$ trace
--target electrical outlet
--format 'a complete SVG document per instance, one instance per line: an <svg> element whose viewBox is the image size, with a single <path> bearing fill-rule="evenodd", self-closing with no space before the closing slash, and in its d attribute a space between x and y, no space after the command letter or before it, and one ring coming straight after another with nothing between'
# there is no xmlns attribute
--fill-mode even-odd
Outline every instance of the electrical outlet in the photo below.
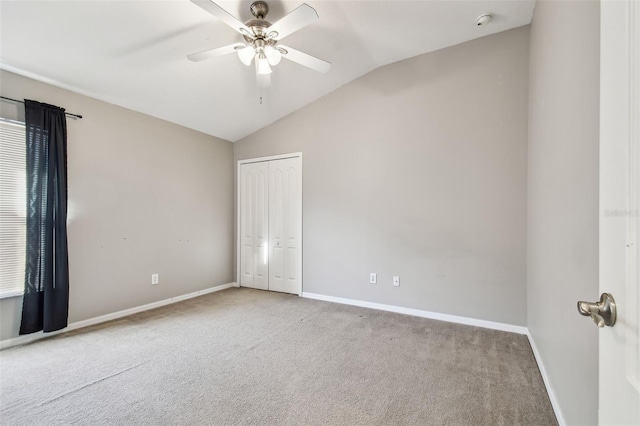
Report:
<svg viewBox="0 0 640 426"><path fill-rule="evenodd" d="M399 276L394 276L393 279L393 286L398 287L400 286L400 280Z"/></svg>
<svg viewBox="0 0 640 426"><path fill-rule="evenodd" d="M376 284L377 282L377 274L375 273L370 273L370 283L372 284Z"/></svg>
<svg viewBox="0 0 640 426"><path fill-rule="evenodd" d="M151 284L153 285L157 285L159 282L159 274L152 274L151 279Z"/></svg>

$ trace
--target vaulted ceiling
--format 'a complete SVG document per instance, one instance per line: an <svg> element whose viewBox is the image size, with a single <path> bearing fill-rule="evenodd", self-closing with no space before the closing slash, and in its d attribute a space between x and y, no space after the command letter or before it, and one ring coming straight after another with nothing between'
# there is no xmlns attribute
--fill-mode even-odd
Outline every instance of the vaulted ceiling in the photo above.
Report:
<svg viewBox="0 0 640 426"><path fill-rule="evenodd" d="M282 40L289 46L332 63L329 73L321 74L285 59L273 69L271 86L261 91L256 83L255 69L242 64L235 53L197 63L185 59L187 54L243 41L242 36L188 0L91 1L0 1L0 68L44 81L121 106L157 117L231 141L235 141L264 127L349 82L381 66L477 38L530 23L534 6L533 0L469 1L381 1L375 0L343 1L305 0L318 12L319 20ZM273 23L300 5L302 1L267 1L270 10L266 19ZM243 22L253 18L249 8L253 0L216 2ZM489 11L494 17L488 26L475 26L475 18Z"/></svg>

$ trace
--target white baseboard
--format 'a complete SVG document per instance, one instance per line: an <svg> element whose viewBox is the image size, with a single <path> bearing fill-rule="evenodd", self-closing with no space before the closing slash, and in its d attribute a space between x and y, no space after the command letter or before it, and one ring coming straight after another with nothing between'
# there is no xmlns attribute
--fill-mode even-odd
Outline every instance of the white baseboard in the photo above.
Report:
<svg viewBox="0 0 640 426"><path fill-rule="evenodd" d="M303 292L302 297L319 300L356 306L381 310L431 319L492 329L526 335L529 333L527 327L464 317L439 313L396 306L343 298Z"/></svg>
<svg viewBox="0 0 640 426"><path fill-rule="evenodd" d="M549 377L544 366L541 356L539 352L532 336L529 331L526 332L527 336L540 372L553 408L556 418L558 422L559 426L565 426L566 423L562 414L558 400L557 400L549 379Z"/></svg>
<svg viewBox="0 0 640 426"><path fill-rule="evenodd" d="M82 328L131 315L164 306L207 294L215 292L236 286L235 282L221 285L179 296L120 311L72 323L62 330L48 333L39 332L0 341L0 350L19 345L30 343L34 341Z"/></svg>

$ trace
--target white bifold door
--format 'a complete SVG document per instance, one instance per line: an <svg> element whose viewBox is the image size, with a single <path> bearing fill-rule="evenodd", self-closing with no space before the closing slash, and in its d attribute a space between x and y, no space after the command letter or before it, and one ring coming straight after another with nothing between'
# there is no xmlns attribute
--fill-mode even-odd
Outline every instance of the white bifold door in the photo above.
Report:
<svg viewBox="0 0 640 426"><path fill-rule="evenodd" d="M297 294L301 294L302 288L302 206L301 157L240 164L239 181L239 198L240 286Z"/></svg>

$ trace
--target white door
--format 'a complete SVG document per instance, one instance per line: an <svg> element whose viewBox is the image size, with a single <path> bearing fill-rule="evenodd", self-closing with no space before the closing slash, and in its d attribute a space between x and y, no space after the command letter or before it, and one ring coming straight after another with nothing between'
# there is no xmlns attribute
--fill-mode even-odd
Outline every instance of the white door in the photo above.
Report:
<svg viewBox="0 0 640 426"><path fill-rule="evenodd" d="M240 196L240 221L239 225L240 235L240 273L239 282L240 286L248 287L266 290L268 289L268 177L268 163L256 163L244 164L240 166L240 181L238 189Z"/></svg>
<svg viewBox="0 0 640 426"><path fill-rule="evenodd" d="M302 162L300 156L279 159L254 159L239 163L238 172L238 257L238 282L239 286L297 294L302 293Z"/></svg>
<svg viewBox="0 0 640 426"><path fill-rule="evenodd" d="M269 161L269 223L270 245L269 276L269 290L297 294L301 294L301 267L302 263L301 250L301 223L302 211L301 188L301 158L296 158Z"/></svg>
<svg viewBox="0 0 640 426"><path fill-rule="evenodd" d="M640 318L639 251L640 141L640 3L634 0L614 1L604 0L601 4L601 85L600 160L600 290L613 296L617 306L617 319L614 326L601 329L599 337L599 425L640 425Z"/></svg>

